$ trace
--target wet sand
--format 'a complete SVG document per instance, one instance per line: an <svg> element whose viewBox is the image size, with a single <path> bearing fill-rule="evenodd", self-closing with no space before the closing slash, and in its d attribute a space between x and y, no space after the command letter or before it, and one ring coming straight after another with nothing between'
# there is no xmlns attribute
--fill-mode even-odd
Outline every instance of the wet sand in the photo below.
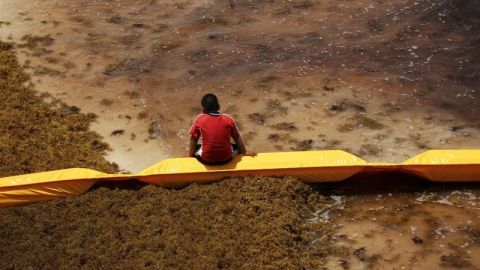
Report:
<svg viewBox="0 0 480 270"><path fill-rule="evenodd" d="M188 141L188 128L199 110L198 101L205 92L214 92L220 96L223 111L235 118L250 149L258 152L321 149L344 149L371 161L401 161L428 149L480 148L479 85L479 7L476 1L299 1L112 1L82 1L2 1L0 12L0 38L16 42L18 54L32 75L37 89L99 116L92 129L100 133L114 150L108 157L123 169L136 172L166 157L185 154ZM413 182L407 182L418 189L405 192L388 192L389 185L381 187L373 194L352 191L344 195L342 189L353 189L348 184L325 195L331 201L317 205L316 214L305 219L305 224L321 224L329 205L333 205L327 224L336 230L336 238L328 239L345 252L327 256L328 269L357 269L395 267L401 269L478 269L480 263L473 254L478 253L478 187L453 185L441 190L423 194ZM325 243L321 236L309 246L313 249ZM390 180L388 175L377 182ZM391 186L402 188L402 184L396 183Z"/></svg>

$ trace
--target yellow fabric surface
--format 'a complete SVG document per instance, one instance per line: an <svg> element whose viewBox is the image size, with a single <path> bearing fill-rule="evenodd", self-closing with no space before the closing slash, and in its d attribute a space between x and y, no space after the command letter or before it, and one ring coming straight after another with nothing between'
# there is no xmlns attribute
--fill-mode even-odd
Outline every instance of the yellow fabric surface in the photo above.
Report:
<svg viewBox="0 0 480 270"><path fill-rule="evenodd" d="M0 178L0 188L8 187L12 187L26 185L42 183L54 182L71 180L82 179L93 179L111 176L108 174L89 169L79 168L70 168L72 169L67 169L36 173Z"/></svg>
<svg viewBox="0 0 480 270"><path fill-rule="evenodd" d="M428 165L426 164L435 165L439 165L446 164L444 165L459 164L465 165L468 164L480 164L480 150L429 150L405 161L401 164L410 165Z"/></svg>
<svg viewBox="0 0 480 270"><path fill-rule="evenodd" d="M220 180L225 177L234 176L259 175L274 176L288 175L298 177L301 181L313 183L341 181L363 171L393 171L404 172L425 178L432 181L480 181L480 150L431 150L400 163L368 163L354 155L339 150L320 151L262 153L255 157L247 157L239 156L229 163L221 166L205 166L193 158L173 158L162 161L146 169L138 174L108 174L89 169L75 168L0 178L0 207L3 207L82 194L98 181L119 181L133 179L166 187L180 187L193 183L206 183Z"/></svg>
<svg viewBox="0 0 480 270"><path fill-rule="evenodd" d="M173 158L162 161L140 172L137 178L145 182L170 187L179 187L194 182L209 182L221 179L228 176L263 175L275 176L282 175L289 175L298 177L300 180L308 182L324 182L339 181L348 178L361 170L367 163L358 157L343 151L337 150L331 150L327 151L286 152L272 153L261 153L254 157L238 156L233 160L227 164L219 166L208 166L204 165L192 158Z"/></svg>
<svg viewBox="0 0 480 270"><path fill-rule="evenodd" d="M430 150L407 160L402 163L404 168L410 173L437 182L460 181L465 182L480 181L480 150Z"/></svg>

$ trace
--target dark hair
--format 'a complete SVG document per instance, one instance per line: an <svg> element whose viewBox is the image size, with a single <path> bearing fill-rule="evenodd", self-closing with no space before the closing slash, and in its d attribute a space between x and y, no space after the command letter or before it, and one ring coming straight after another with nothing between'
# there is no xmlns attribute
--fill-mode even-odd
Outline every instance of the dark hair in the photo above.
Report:
<svg viewBox="0 0 480 270"><path fill-rule="evenodd" d="M210 93L203 96L201 101L201 105L205 111L206 111L209 113L213 113L219 111L220 107L217 97L213 94Z"/></svg>

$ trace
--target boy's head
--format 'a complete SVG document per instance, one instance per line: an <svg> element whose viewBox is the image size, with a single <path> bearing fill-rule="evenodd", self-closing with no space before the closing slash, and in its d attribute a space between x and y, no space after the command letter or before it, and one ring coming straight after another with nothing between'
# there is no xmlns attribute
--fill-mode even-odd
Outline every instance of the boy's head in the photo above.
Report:
<svg viewBox="0 0 480 270"><path fill-rule="evenodd" d="M208 113L214 113L219 111L220 107L217 97L213 94L210 93L203 96L201 101L201 105L204 111Z"/></svg>

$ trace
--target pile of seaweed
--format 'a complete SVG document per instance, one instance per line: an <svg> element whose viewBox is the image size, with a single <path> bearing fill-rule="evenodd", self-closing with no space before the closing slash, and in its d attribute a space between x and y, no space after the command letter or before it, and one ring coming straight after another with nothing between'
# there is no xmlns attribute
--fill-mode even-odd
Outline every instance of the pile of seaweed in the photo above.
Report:
<svg viewBox="0 0 480 270"><path fill-rule="evenodd" d="M0 209L0 269L96 269L100 268L129 269L317 269L324 263L327 253L338 252L328 245L332 232L325 224L304 222L313 214L316 205L324 203L325 198L310 187L292 178L245 177L228 179L211 185L193 185L180 190L172 190L130 182L119 184L106 184L98 185L85 195L23 206ZM101 139L99 135L89 130L89 124L96 119L94 115L80 113L78 108L68 106L48 96L37 93L16 57L12 44L0 42L0 94L3 100L0 109L0 176L4 176L72 167L86 167L108 172L115 172L118 168L104 159L104 154L110 148ZM316 241L320 238L327 241Z"/></svg>
<svg viewBox="0 0 480 270"><path fill-rule="evenodd" d="M84 195L23 206L1 209L0 244L0 269L97 269L101 268L122 269L319 269L327 255L334 252L326 240L330 239L331 233L324 224L303 222L310 216L314 205L322 204L325 198L294 178L245 177L227 179L221 182L207 185L194 184L180 190L171 190L149 185L130 183L117 185L98 186Z"/></svg>
<svg viewBox="0 0 480 270"><path fill-rule="evenodd" d="M89 125L97 117L93 114L82 114L79 108L67 105L45 94L38 94L35 90L28 75L18 61L15 53L13 44L0 41L0 94L1 98L0 115L0 176L5 176L73 167L86 167L107 172L118 172L117 166L105 160L104 155L109 148L108 144L104 143L100 135L89 130Z"/></svg>

